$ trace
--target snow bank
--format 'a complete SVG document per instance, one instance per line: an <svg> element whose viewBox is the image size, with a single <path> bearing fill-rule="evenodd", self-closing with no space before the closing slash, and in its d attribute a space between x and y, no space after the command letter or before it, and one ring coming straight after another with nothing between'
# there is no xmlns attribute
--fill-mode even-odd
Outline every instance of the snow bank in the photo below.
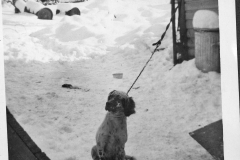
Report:
<svg viewBox="0 0 240 160"><path fill-rule="evenodd" d="M209 10L201 10L197 11L194 15L193 20L193 27L196 28L214 29L219 28L219 18L217 13Z"/></svg>
<svg viewBox="0 0 240 160"><path fill-rule="evenodd" d="M65 16L61 21L61 22L56 25L55 26L46 28L31 34L30 36L36 38L40 40L41 44L47 48L57 52L60 56L61 54L64 56L69 57L73 56L77 59L87 58L88 57L93 54L99 55L106 54L106 46L103 46L99 45L99 40L97 39L100 39L104 31L98 30L96 30L96 26L97 24L92 25L89 23L95 23L88 20L79 16ZM89 21L88 26L84 25L84 22L86 22Z"/></svg>
<svg viewBox="0 0 240 160"><path fill-rule="evenodd" d="M30 9L30 12L35 14L40 10L45 7L44 5L39 2L34 2L36 1L29 0L28 2L27 0L26 7L29 11Z"/></svg>
<svg viewBox="0 0 240 160"><path fill-rule="evenodd" d="M3 3L2 6L2 11L9 12L15 13L14 12L15 7L10 3Z"/></svg>
<svg viewBox="0 0 240 160"><path fill-rule="evenodd" d="M64 13L72 9L73 7L73 5L69 3L58 3L57 5L57 9L60 10L60 13L66 14Z"/></svg>
<svg viewBox="0 0 240 160"><path fill-rule="evenodd" d="M15 4L15 5L20 11L21 12L23 13L25 8L26 4L23 0L17 0Z"/></svg>

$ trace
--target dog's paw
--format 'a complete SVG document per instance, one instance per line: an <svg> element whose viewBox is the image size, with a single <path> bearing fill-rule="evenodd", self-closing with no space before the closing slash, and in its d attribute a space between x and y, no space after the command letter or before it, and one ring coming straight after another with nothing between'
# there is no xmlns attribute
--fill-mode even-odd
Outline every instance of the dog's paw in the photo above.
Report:
<svg viewBox="0 0 240 160"><path fill-rule="evenodd" d="M125 158L125 160L136 160L136 158L135 157L126 155Z"/></svg>
<svg viewBox="0 0 240 160"><path fill-rule="evenodd" d="M100 151L99 149L98 154L100 160L104 160L105 158L104 159L105 155L104 153L101 149Z"/></svg>

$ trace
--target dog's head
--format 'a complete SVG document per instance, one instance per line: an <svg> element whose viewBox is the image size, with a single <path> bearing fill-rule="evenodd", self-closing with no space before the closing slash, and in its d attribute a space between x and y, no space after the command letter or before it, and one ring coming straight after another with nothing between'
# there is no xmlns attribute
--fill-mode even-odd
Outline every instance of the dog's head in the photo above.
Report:
<svg viewBox="0 0 240 160"><path fill-rule="evenodd" d="M132 98L133 97L127 97L129 96L125 93L120 91L113 90L115 91L110 92L108 96L108 99L106 103L105 109L110 112L116 113L117 112L124 112L125 116L130 116L130 115L135 113L135 103Z"/></svg>

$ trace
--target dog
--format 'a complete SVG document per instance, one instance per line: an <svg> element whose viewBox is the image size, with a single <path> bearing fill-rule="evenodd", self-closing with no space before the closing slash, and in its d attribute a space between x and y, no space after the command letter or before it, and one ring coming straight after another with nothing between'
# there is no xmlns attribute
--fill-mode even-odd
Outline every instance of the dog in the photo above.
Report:
<svg viewBox="0 0 240 160"><path fill-rule="evenodd" d="M120 91L113 90L115 91L113 91L109 93L105 108L108 111L104 120L100 126L97 132L96 137L96 145L92 148L91 152L92 158L94 160L137 160L133 157L125 155L125 144L127 141L128 136L127 129L127 117L135 113L135 103L132 98L133 97L127 97L129 96L125 93Z"/></svg>

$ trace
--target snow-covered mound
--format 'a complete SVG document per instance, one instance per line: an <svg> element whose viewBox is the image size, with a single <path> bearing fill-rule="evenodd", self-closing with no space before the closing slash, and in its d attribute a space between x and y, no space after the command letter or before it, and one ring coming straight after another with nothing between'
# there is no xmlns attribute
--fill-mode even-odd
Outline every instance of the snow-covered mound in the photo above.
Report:
<svg viewBox="0 0 240 160"><path fill-rule="evenodd" d="M40 40L40 42L45 48L50 49L56 52L60 55L66 56L70 56L75 59L90 58L99 55L103 55L109 52L108 47L112 47L116 44L126 46L135 41L140 37L144 38L145 43L154 43L159 39L161 32L158 28L164 28L164 22L154 20L157 19L157 15L147 15L141 18L141 13L145 13L146 9L137 10L133 10L125 9L130 14L124 14L118 10L111 12L105 9L100 9L96 8L94 2L82 9L88 12L81 16L65 16L60 22L53 26L45 28L36 32L29 35ZM65 4L61 6L67 6L68 9L74 7L69 4ZM166 18L165 11L159 11L162 16ZM163 43L163 45L167 44L169 41L166 37L166 39ZM94 8L90 10L86 8L90 6ZM108 8L113 8L112 6ZM167 37L170 32L168 32ZM151 22L151 25L148 23Z"/></svg>
<svg viewBox="0 0 240 160"><path fill-rule="evenodd" d="M36 13L43 8L44 8L44 5L39 2L34 1L32 0L28 0L26 4L26 7L30 12L35 14Z"/></svg>
<svg viewBox="0 0 240 160"><path fill-rule="evenodd" d="M20 11L21 12L23 13L26 6L26 2L22 0L17 0L15 4L15 5Z"/></svg>
<svg viewBox="0 0 240 160"><path fill-rule="evenodd" d="M219 18L217 13L213 11L207 10L199 10L194 14L193 21L193 26L194 28L211 29L218 29L219 27Z"/></svg>
<svg viewBox="0 0 240 160"><path fill-rule="evenodd" d="M6 12L10 12L8 11L14 12L14 8L16 8L10 3L4 3L2 5L2 9Z"/></svg>
<svg viewBox="0 0 240 160"><path fill-rule="evenodd" d="M66 14L64 13L72 9L73 8L73 4L69 3L58 3L57 5L57 9L61 12L59 13L63 13Z"/></svg>

